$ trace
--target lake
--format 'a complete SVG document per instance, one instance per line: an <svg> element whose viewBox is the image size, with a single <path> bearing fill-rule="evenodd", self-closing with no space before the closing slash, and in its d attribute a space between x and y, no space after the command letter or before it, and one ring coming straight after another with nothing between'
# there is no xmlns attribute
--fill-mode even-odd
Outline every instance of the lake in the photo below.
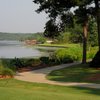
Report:
<svg viewBox="0 0 100 100"><path fill-rule="evenodd" d="M24 46L26 45L22 42L16 41L0 41L0 58L16 58L14 57L19 58L34 58L43 56L47 56L50 54L47 52L52 52L56 49L58 48L46 47L42 47L34 46L36 47Z"/></svg>

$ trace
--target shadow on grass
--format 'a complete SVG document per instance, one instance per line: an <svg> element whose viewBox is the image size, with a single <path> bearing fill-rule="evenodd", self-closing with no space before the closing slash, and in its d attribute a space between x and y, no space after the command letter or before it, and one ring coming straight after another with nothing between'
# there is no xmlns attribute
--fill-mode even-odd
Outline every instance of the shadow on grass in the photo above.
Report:
<svg viewBox="0 0 100 100"><path fill-rule="evenodd" d="M84 93L89 94L100 96L100 89L88 88L82 87L78 87L74 86L76 87L72 86L74 87L70 87L76 90L80 90L79 91Z"/></svg>
<svg viewBox="0 0 100 100"><path fill-rule="evenodd" d="M99 83L100 85L100 78L95 77L100 74L100 70L95 69L93 68L89 68L87 64L87 66L84 66L80 64L81 65L76 65L68 68L64 68L64 69L52 71L52 72L48 74L47 78L50 80L64 82L82 82L95 83Z"/></svg>

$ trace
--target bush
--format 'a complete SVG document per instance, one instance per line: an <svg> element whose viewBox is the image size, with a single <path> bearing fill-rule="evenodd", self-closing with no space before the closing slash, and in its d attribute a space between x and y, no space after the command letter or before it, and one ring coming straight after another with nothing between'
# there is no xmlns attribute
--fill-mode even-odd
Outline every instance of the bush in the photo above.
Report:
<svg viewBox="0 0 100 100"><path fill-rule="evenodd" d="M80 55L82 54L81 51L82 53L81 49L77 48L79 49L75 48L69 48L65 49L59 49L54 52L53 56L57 62L62 63L69 63L75 61L81 60L82 56Z"/></svg>
<svg viewBox="0 0 100 100"><path fill-rule="evenodd" d="M0 70L0 74L3 76L8 76L13 77L14 75L14 73L11 69L7 68L3 68Z"/></svg>
<svg viewBox="0 0 100 100"><path fill-rule="evenodd" d="M40 59L43 65L44 64L52 66L50 65L56 65L61 64L55 60L54 57L50 56L51 57L41 57Z"/></svg>
<svg viewBox="0 0 100 100"><path fill-rule="evenodd" d="M55 51L51 57L52 58L56 60L56 62L63 63L67 63L75 61L81 61L82 59L82 48L80 47L71 47L69 48L63 49L59 49ZM92 59L95 55L96 51L97 53L98 48L96 47L92 47L88 50L87 51L87 59Z"/></svg>
<svg viewBox="0 0 100 100"><path fill-rule="evenodd" d="M12 59L0 59L0 66L2 66L4 68L8 68L14 71L16 71L16 68Z"/></svg>
<svg viewBox="0 0 100 100"><path fill-rule="evenodd" d="M87 59L90 59L94 58L95 55L98 50L98 48L96 47L91 47L93 48L89 48L91 49L87 51Z"/></svg>
<svg viewBox="0 0 100 100"><path fill-rule="evenodd" d="M24 61L18 58L14 58L16 59L12 59L11 62L13 65L14 66L16 66L16 70L18 68L21 68L25 66L24 63Z"/></svg>
<svg viewBox="0 0 100 100"><path fill-rule="evenodd" d="M27 63L29 65L35 67L33 66L37 66L41 64L41 63L40 59L29 59Z"/></svg>
<svg viewBox="0 0 100 100"><path fill-rule="evenodd" d="M49 64L50 62L49 57L40 57L40 61L44 64Z"/></svg>
<svg viewBox="0 0 100 100"><path fill-rule="evenodd" d="M25 67L29 67L30 65L30 67L35 66L37 66L41 64L41 63L40 59L35 59L37 58L31 59L33 58L29 59L25 58L21 58L21 59L16 58L11 61L13 64L13 66L16 66L16 69Z"/></svg>

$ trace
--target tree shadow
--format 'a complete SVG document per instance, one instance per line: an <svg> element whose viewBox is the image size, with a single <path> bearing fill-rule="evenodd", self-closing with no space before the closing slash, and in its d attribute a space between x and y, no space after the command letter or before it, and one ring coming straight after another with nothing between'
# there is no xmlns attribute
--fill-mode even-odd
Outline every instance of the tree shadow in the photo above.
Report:
<svg viewBox="0 0 100 100"><path fill-rule="evenodd" d="M96 95L100 96L100 87L99 89L95 88L97 89L93 88L82 87L76 86L71 87L73 88L80 91L81 92L83 92L89 94Z"/></svg>

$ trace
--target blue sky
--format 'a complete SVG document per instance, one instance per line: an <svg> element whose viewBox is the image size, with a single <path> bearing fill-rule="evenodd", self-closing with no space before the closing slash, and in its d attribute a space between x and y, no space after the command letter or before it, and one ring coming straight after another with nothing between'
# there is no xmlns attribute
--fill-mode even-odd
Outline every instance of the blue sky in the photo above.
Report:
<svg viewBox="0 0 100 100"><path fill-rule="evenodd" d="M14 33L18 32L23 33L29 33L42 32L44 29L45 22L47 21L47 17L45 13L42 13L38 14L34 11L39 7L37 5L32 2L32 0L0 0L0 32L13 32L11 33L15 32Z"/></svg>

